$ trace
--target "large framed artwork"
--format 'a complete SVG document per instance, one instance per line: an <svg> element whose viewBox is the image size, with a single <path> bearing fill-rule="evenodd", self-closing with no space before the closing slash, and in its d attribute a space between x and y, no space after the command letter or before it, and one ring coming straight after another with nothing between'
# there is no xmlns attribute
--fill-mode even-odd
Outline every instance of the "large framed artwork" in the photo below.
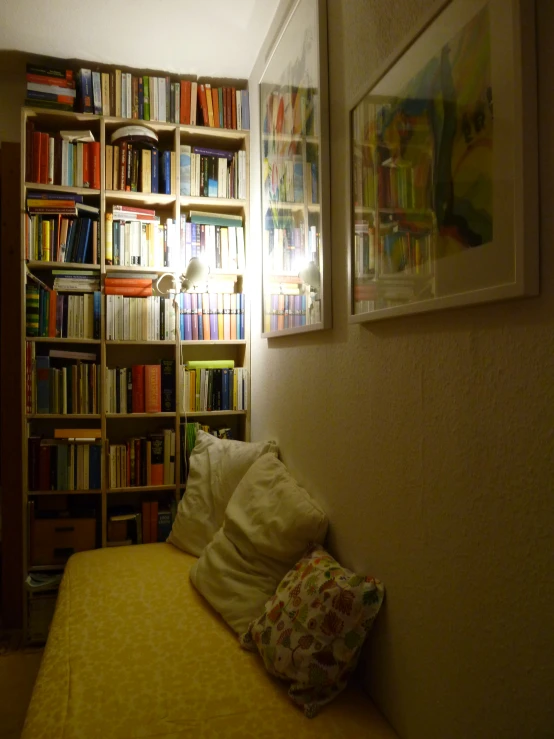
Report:
<svg viewBox="0 0 554 739"><path fill-rule="evenodd" d="M297 0L293 5L270 53L260 81L261 173L263 252L263 317L262 336L273 337L328 328L331 323L329 236L329 156L327 48L327 20L325 0Z"/></svg>
<svg viewBox="0 0 554 739"><path fill-rule="evenodd" d="M351 176L350 181L350 322L360 322L463 305L468 305L539 293L536 74L534 39L534 5L533 0L443 0L411 39L386 64L350 111Z"/></svg>

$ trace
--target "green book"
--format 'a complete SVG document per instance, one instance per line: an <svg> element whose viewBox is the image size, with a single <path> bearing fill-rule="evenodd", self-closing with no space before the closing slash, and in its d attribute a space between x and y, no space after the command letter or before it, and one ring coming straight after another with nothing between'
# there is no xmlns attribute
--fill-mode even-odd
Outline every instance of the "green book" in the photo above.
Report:
<svg viewBox="0 0 554 739"><path fill-rule="evenodd" d="M242 226L243 224L242 216L236 215L217 213L213 213L194 211L190 211L190 219L191 223L203 224L230 227Z"/></svg>
<svg viewBox="0 0 554 739"><path fill-rule="evenodd" d="M27 336L39 336L39 288L35 285L26 285L26 330Z"/></svg>
<svg viewBox="0 0 554 739"><path fill-rule="evenodd" d="M230 359L228 360L190 360L187 364L188 369L220 369L224 368L233 369L235 365L234 360Z"/></svg>
<svg viewBox="0 0 554 739"><path fill-rule="evenodd" d="M150 120L150 99L149 82L150 78L148 76L144 76L143 79L143 114L145 122Z"/></svg>

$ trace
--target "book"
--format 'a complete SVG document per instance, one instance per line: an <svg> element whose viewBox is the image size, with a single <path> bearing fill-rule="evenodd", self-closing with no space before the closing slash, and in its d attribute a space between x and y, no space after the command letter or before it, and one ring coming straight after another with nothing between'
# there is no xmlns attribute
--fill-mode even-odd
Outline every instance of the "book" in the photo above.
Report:
<svg viewBox="0 0 554 739"><path fill-rule="evenodd" d="M151 485L164 485L164 433L150 434L151 444Z"/></svg>
<svg viewBox="0 0 554 739"><path fill-rule="evenodd" d="M162 388L161 365L145 365L144 370L144 375L145 413L156 413L161 412L162 408L161 398L162 392Z"/></svg>
<svg viewBox="0 0 554 739"><path fill-rule="evenodd" d="M175 412L176 408L175 393L175 360L171 359L161 359L161 410L164 412Z"/></svg>
<svg viewBox="0 0 554 739"><path fill-rule="evenodd" d="M72 439L76 438L85 439L101 439L101 429L67 429L59 428L54 430L54 439Z"/></svg>

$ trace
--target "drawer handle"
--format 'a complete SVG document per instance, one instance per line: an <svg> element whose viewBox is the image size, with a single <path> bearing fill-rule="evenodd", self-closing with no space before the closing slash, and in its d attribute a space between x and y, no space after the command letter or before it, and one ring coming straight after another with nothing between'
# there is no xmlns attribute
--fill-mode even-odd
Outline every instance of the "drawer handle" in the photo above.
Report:
<svg viewBox="0 0 554 739"><path fill-rule="evenodd" d="M55 527L55 531L58 532L67 532L74 531L74 526L63 526L61 527Z"/></svg>
<svg viewBox="0 0 554 739"><path fill-rule="evenodd" d="M75 549L72 547L65 548L54 548L54 558L68 558L75 553Z"/></svg>

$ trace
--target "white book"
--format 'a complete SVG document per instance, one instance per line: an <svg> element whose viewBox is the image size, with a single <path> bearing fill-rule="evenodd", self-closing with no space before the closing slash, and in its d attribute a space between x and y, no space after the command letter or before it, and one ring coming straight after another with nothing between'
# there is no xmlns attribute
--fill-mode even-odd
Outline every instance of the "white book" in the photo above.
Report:
<svg viewBox="0 0 554 739"><path fill-rule="evenodd" d="M126 73L121 73L121 99L120 103L121 111L121 117L126 118L127 116L127 111L126 107L127 95L126 89L127 87L127 77Z"/></svg>
<svg viewBox="0 0 554 739"><path fill-rule="evenodd" d="M237 270L244 272L245 270L245 253L244 232L244 228L241 226L236 228L237 248Z"/></svg>
<svg viewBox="0 0 554 739"><path fill-rule="evenodd" d="M122 339L127 341L130 340L130 305L129 298L125 297L124 296L123 305L124 322L123 325L124 330L123 332Z"/></svg>
<svg viewBox="0 0 554 739"><path fill-rule="evenodd" d="M62 140L62 161L61 182L62 186L68 186L68 150L69 144L67 140Z"/></svg>
<svg viewBox="0 0 554 739"><path fill-rule="evenodd" d="M175 92L174 97L175 105L174 118L174 122L178 124L180 123L180 84L176 82L175 87Z"/></svg>
<svg viewBox="0 0 554 739"><path fill-rule="evenodd" d="M132 118L132 77L131 73L126 73L127 78L126 93L127 97L126 104L126 112L128 118Z"/></svg>
<svg viewBox="0 0 554 739"><path fill-rule="evenodd" d="M76 152L75 152L77 164L76 171L76 179L74 183L76 187L83 187L83 158L84 150L83 143L79 142L76 145Z"/></svg>
<svg viewBox="0 0 554 739"><path fill-rule="evenodd" d="M236 114L237 130L242 130L242 120L241 99L241 91L236 89Z"/></svg>
<svg viewBox="0 0 554 739"><path fill-rule="evenodd" d="M229 268L232 272L238 269L237 262L237 231L236 227L228 227L228 246Z"/></svg>
<svg viewBox="0 0 554 739"><path fill-rule="evenodd" d="M40 92L58 95L58 96L62 96L74 98L76 97L76 90L71 88L62 87L55 85L27 82L27 91Z"/></svg>
<svg viewBox="0 0 554 739"><path fill-rule="evenodd" d="M223 157L218 157L218 197L221 198L227 198L227 160Z"/></svg>

